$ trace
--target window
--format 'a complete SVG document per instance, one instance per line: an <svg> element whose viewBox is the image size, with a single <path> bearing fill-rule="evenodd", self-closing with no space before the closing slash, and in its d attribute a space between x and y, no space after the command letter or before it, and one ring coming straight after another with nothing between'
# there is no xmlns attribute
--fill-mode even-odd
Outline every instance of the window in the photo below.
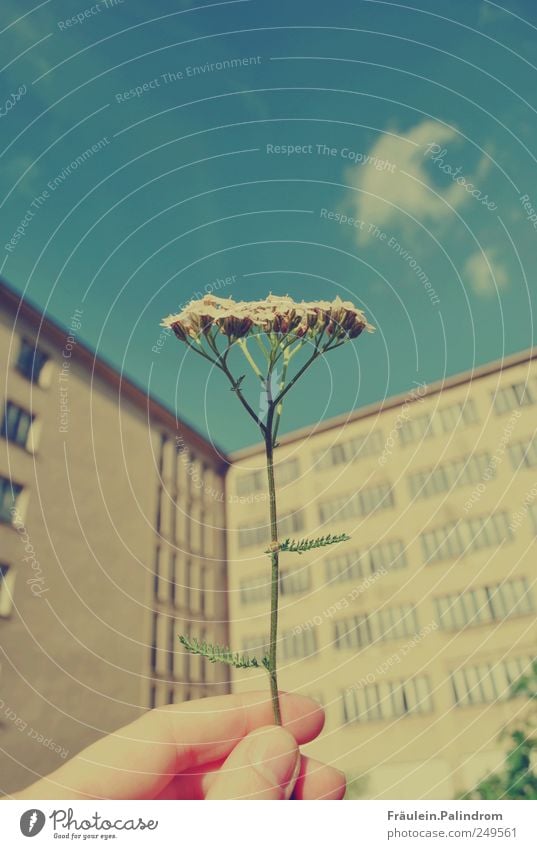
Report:
<svg viewBox="0 0 537 849"><path fill-rule="evenodd" d="M441 408L437 411L438 419L440 425L443 433L449 433L455 429L459 423L466 425L477 424L479 420L474 399L469 399L464 402L457 402Z"/></svg>
<svg viewBox="0 0 537 849"><path fill-rule="evenodd" d="M533 436L528 439L516 442L508 446L508 450L512 466L516 471L521 467L532 468L537 466L537 436Z"/></svg>
<svg viewBox="0 0 537 849"><path fill-rule="evenodd" d="M304 630L297 632L293 629L282 633L278 642L278 652L280 659L286 660L307 657L315 653L317 649L317 638L315 629ZM268 654L268 648L269 638L268 634L251 637L243 640L243 650L248 653L259 657Z"/></svg>
<svg viewBox="0 0 537 849"><path fill-rule="evenodd" d="M469 626L484 624L530 613L533 611L533 599L525 578L516 578L503 583L478 588L457 594L453 594L434 599L437 620L442 629L453 630Z"/></svg>
<svg viewBox="0 0 537 849"><path fill-rule="evenodd" d="M15 578L15 572L8 564L0 563L0 617L9 617L12 611L13 605L13 594Z"/></svg>
<svg viewBox="0 0 537 849"><path fill-rule="evenodd" d="M237 477L236 486L236 492L238 496L244 497L267 488L267 474L266 469L252 471L241 475ZM274 468L275 479L277 486L284 486L292 482L298 478L299 474L299 462L297 458L291 458L276 464Z"/></svg>
<svg viewBox="0 0 537 849"><path fill-rule="evenodd" d="M343 718L344 724L358 722L388 720L415 714L426 713L432 711L432 704L430 682L426 676L419 676L406 681L382 681L364 686L352 687L342 693Z"/></svg>
<svg viewBox="0 0 537 849"><path fill-rule="evenodd" d="M537 504L535 501L528 505L528 509L533 527L533 532L536 537L537 535Z"/></svg>
<svg viewBox="0 0 537 849"><path fill-rule="evenodd" d="M404 446L420 440L432 437L434 433L432 418L431 413L424 413L403 422L399 429L399 438L402 445Z"/></svg>
<svg viewBox="0 0 537 849"><path fill-rule="evenodd" d="M468 519L456 520L421 534L421 543L424 560L428 563L434 563L453 558L458 558L477 550L490 547L498 546L504 541L512 541L513 533L509 525L509 518L507 512L503 511L486 516Z"/></svg>
<svg viewBox="0 0 537 849"><path fill-rule="evenodd" d="M22 485L16 483L11 481L7 478L0 476L0 521L13 524L16 519L17 504L23 489Z"/></svg>
<svg viewBox="0 0 537 849"><path fill-rule="evenodd" d="M253 525L239 527L238 534L239 547L243 548L255 545L263 545L268 543L270 538L270 530L268 525L265 520L260 520L260 522ZM303 530L304 526L304 518L302 512L298 510L281 517L278 523L279 531L281 538L297 532Z"/></svg>
<svg viewBox="0 0 537 849"><path fill-rule="evenodd" d="M394 506L395 502L393 490L390 483L385 483L366 488L354 493L330 499L319 504L319 513L321 522L325 522L335 518L339 520L369 515L379 510L387 509Z"/></svg>
<svg viewBox="0 0 537 849"><path fill-rule="evenodd" d="M525 382L518 382L499 389L491 394L493 404L494 412L499 415L509 412L521 406L526 406L531 405L537 402L537 392Z"/></svg>
<svg viewBox="0 0 537 849"><path fill-rule="evenodd" d="M490 455L485 452L473 455L468 455L462 458L449 461L435 467L416 472L408 476L408 484L411 497L418 498L427 498L442 493L447 492L456 487L475 484L481 481L490 462ZM489 473L492 477L495 471L492 467Z"/></svg>
<svg viewBox="0 0 537 849"><path fill-rule="evenodd" d="M531 669L532 657L518 657L498 662L484 662L477 665L463 667L451 672L450 676L454 705L461 706L489 703L508 698L513 684L524 674Z"/></svg>
<svg viewBox="0 0 537 849"><path fill-rule="evenodd" d="M352 579L360 579L379 571L402 568L407 565L407 557L403 540L396 539L383 542L362 551L356 549L325 557L325 569L326 581L344 581Z"/></svg>
<svg viewBox="0 0 537 849"><path fill-rule="evenodd" d="M314 451L313 460L316 470L320 471L344 463L350 463L380 453L383 447L383 436L381 430L370 433L360 435Z"/></svg>
<svg viewBox="0 0 537 849"><path fill-rule="evenodd" d="M7 401L4 411L4 416L0 432L0 436L25 448L27 447L30 430L34 416L11 401Z"/></svg>
<svg viewBox="0 0 537 849"><path fill-rule="evenodd" d="M32 382L38 385L43 385L43 371L45 366L49 359L49 356L37 347L34 342L27 339L22 339L17 362L17 368L22 375Z"/></svg>
<svg viewBox="0 0 537 849"><path fill-rule="evenodd" d="M335 621L333 631L334 645L335 649L360 649L370 644L392 639L397 639L415 634L418 629L418 623L415 607L410 604L386 608L382 608L371 614L364 613Z"/></svg>

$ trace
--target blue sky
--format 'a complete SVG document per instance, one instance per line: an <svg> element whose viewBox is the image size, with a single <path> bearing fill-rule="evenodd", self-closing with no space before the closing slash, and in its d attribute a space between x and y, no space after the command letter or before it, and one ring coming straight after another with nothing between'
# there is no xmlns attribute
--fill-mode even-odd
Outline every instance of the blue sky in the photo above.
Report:
<svg viewBox="0 0 537 849"><path fill-rule="evenodd" d="M229 451L257 441L257 433L223 383L170 337L157 347L160 318L207 289L239 299L263 297L268 291L307 299L345 296L360 305L379 330L336 352L291 394L281 429L290 430L409 389L417 381L431 382L533 345L537 220L537 5L531 0L460 0L404 3L357 0L327 4L252 0L222 3L46 2L3 0L0 15L0 42L3 85L0 100L1 276L64 325L76 309L83 310L80 339Z"/></svg>

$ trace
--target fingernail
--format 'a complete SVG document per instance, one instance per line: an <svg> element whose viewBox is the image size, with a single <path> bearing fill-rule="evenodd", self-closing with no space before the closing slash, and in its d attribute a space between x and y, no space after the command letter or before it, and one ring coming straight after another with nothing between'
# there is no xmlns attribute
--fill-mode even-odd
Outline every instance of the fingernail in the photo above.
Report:
<svg viewBox="0 0 537 849"><path fill-rule="evenodd" d="M296 741L289 732L279 727L273 726L260 729L252 734L248 750L248 758L250 763L271 787L281 787L285 799L290 799L300 770L300 755Z"/></svg>

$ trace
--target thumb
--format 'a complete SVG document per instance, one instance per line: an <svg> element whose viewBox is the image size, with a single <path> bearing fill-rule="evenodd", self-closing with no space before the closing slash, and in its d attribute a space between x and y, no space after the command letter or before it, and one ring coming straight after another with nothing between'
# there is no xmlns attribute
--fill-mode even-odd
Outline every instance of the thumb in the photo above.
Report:
<svg viewBox="0 0 537 849"><path fill-rule="evenodd" d="M290 732L278 726L269 726L255 730L239 742L215 776L205 799L253 799L274 800L289 799L293 791L300 769L300 753L295 739Z"/></svg>

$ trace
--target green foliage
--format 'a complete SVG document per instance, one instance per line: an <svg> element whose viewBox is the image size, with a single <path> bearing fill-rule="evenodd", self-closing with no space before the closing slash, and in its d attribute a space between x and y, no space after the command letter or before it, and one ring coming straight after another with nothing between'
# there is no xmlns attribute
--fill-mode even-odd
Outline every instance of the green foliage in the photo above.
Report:
<svg viewBox="0 0 537 849"><path fill-rule="evenodd" d="M229 647L214 645L199 641L195 638L190 638L183 635L179 635L179 639L184 648L191 653L205 657L212 663L221 662L239 669L244 668L263 668L268 669L268 657L264 657L259 660L254 656L231 651Z"/></svg>
<svg viewBox="0 0 537 849"><path fill-rule="evenodd" d="M313 539L305 539L297 540L287 539L280 543L279 550L281 551L294 552L300 554L307 551L319 548L349 540L350 538L347 534L344 533L335 535L331 534ZM264 553L271 553L269 550Z"/></svg>
<svg viewBox="0 0 537 849"><path fill-rule="evenodd" d="M469 800L496 800L500 799L537 800L537 680L537 660L534 660L530 673L524 675L512 685L510 697L525 697L528 701L527 709L522 717L511 727L504 730L499 739L509 739L510 743L502 770L490 774L471 790L459 795L458 798Z"/></svg>

